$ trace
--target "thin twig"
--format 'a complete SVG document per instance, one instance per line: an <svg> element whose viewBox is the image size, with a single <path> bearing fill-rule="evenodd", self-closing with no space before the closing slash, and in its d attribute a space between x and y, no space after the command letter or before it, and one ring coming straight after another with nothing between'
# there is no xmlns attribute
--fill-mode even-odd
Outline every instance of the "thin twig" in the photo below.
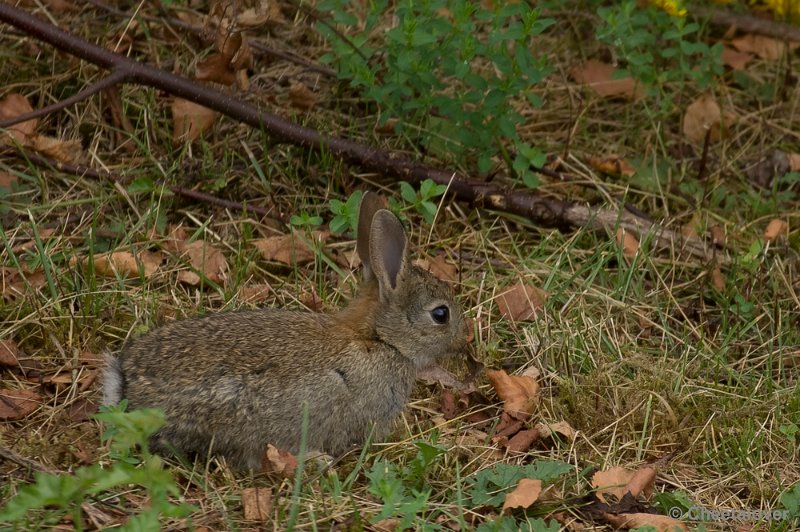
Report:
<svg viewBox="0 0 800 532"><path fill-rule="evenodd" d="M708 19L712 24L722 26L734 26L743 32L763 35L783 40L800 41L800 27L769 19L758 18L751 15L737 14L726 11L699 7L695 7L690 12L695 16Z"/></svg>

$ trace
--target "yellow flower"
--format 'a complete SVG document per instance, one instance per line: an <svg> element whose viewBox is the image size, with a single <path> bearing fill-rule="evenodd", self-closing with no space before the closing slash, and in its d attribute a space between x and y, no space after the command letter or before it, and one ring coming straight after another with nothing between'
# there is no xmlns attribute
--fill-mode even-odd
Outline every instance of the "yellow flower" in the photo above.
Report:
<svg viewBox="0 0 800 532"><path fill-rule="evenodd" d="M687 13L687 11L683 5L683 2L676 0L651 0L652 4L662 9L672 16L685 17Z"/></svg>

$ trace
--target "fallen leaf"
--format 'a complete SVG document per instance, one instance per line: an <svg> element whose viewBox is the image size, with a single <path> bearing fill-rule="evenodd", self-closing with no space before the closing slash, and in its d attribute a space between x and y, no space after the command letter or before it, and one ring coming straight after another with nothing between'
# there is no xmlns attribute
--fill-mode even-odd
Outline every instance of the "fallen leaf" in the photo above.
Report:
<svg viewBox="0 0 800 532"><path fill-rule="evenodd" d="M492 386L504 404L503 409L512 417L524 421L530 417L538 405L539 399L539 385L533 378L522 375L509 375L503 370L492 371L488 370L486 374Z"/></svg>
<svg viewBox="0 0 800 532"><path fill-rule="evenodd" d="M15 367L18 363L19 349L16 343L12 340L0 340L0 366L10 366Z"/></svg>
<svg viewBox="0 0 800 532"><path fill-rule="evenodd" d="M630 232L622 228L618 228L616 234L616 239L617 243L622 249L623 256L631 261L637 255L639 248L639 243L636 237Z"/></svg>
<svg viewBox="0 0 800 532"><path fill-rule="evenodd" d="M266 473L272 473L277 474L285 478L293 478L295 470L297 466L297 458L287 451L279 449L269 443L265 452L262 458L262 471Z"/></svg>
<svg viewBox="0 0 800 532"><path fill-rule="evenodd" d="M589 157L588 162L590 166L599 172L615 176L631 177L635 175L635 168L625 160L615 155L611 155L607 157Z"/></svg>
<svg viewBox="0 0 800 532"><path fill-rule="evenodd" d="M548 296L547 292L533 285L526 285L520 280L509 289L497 296L496 300L499 311L503 317L513 322L522 321L530 321L535 319L537 314L537 310L543 310L545 302Z"/></svg>
<svg viewBox="0 0 800 532"><path fill-rule="evenodd" d="M237 17L237 21L238 25L244 28L255 28L269 23L273 24L286 22L280 9L279 3L274 0L260 0L255 6L243 10Z"/></svg>
<svg viewBox="0 0 800 532"><path fill-rule="evenodd" d="M436 364L433 364L428 366L418 369L416 374L416 378L428 385L434 385L438 384L446 388L450 388L457 391L465 393L471 393L478 390L472 382L465 383L460 381L455 375L448 370Z"/></svg>
<svg viewBox="0 0 800 532"><path fill-rule="evenodd" d="M214 82L226 85L232 85L236 80L236 74L231 67L229 59L220 53L216 53L209 56L204 60L200 62L196 65L196 69L195 76L197 80Z"/></svg>
<svg viewBox="0 0 800 532"><path fill-rule="evenodd" d="M525 509L529 508L532 504L538 500L542 490L542 481L539 479L534 479L522 478L518 483L516 488L506 495L502 511L515 508L521 508Z"/></svg>
<svg viewBox="0 0 800 532"><path fill-rule="evenodd" d="M452 284L456 283L458 279L458 268L454 265L449 263L443 253L439 253L432 259L425 258L417 259L414 263L415 265L424 270L429 272L439 279Z"/></svg>
<svg viewBox="0 0 800 532"><path fill-rule="evenodd" d="M109 277L114 277L118 274L123 277L128 278L135 278L139 276L141 267L144 278L148 279L154 275L159 268L162 261L161 253L157 252L143 251L139 252L138 257L131 252L127 251L115 251L115 252L99 254L83 260L84 267L87 267L89 260L93 261L95 274ZM77 257L73 257L70 261L70 265L73 266L77 263Z"/></svg>
<svg viewBox="0 0 800 532"><path fill-rule="evenodd" d="M95 403L86 398L78 398L69 405L67 410L70 420L75 423L80 423L89 420L91 416L98 411L99 406Z"/></svg>
<svg viewBox="0 0 800 532"><path fill-rule="evenodd" d="M32 112L33 109L25 96L17 93L11 93L0 101L0 121L9 119ZM31 119L9 127L5 132L13 137L15 141L21 144L25 144L28 136L32 135L38 123L38 119ZM0 145L4 144L7 140L0 136Z"/></svg>
<svg viewBox="0 0 800 532"><path fill-rule="evenodd" d="M387 518L378 521L371 526L371 529L377 532L396 532L398 529L400 524L400 520L396 518Z"/></svg>
<svg viewBox="0 0 800 532"><path fill-rule="evenodd" d="M13 185L18 182L18 177L15 175L4 171L0 171L0 187L7 188L12 188Z"/></svg>
<svg viewBox="0 0 800 532"><path fill-rule="evenodd" d="M726 128L730 127L734 120L734 115L728 112L723 113L715 100L710 95L702 95L691 103L687 108L683 118L683 133L690 141L699 144L703 144L706 136L706 132L710 130L710 140L714 142L718 141Z"/></svg>
<svg viewBox="0 0 800 532"><path fill-rule="evenodd" d="M239 292L239 299L251 303L261 303L267 300L272 290L272 289L269 283L264 282L264 283L253 284L242 287Z"/></svg>
<svg viewBox="0 0 800 532"><path fill-rule="evenodd" d="M681 233L684 238L691 239L699 239L699 231L701 228L701 220L699 212L695 211L690 220L686 223L682 225L681 229Z"/></svg>
<svg viewBox="0 0 800 532"><path fill-rule="evenodd" d="M772 242L776 240L781 236L784 236L788 234L788 223L781 219L772 219L769 223L764 233L764 238L766 242Z"/></svg>
<svg viewBox="0 0 800 532"><path fill-rule="evenodd" d="M790 170L794 172L800 172L800 153L789 153L788 158Z"/></svg>
<svg viewBox="0 0 800 532"><path fill-rule="evenodd" d="M30 390L4 389L0 389L0 420L7 421L12 421L22 419L36 410L42 402L42 398L37 392Z"/></svg>
<svg viewBox="0 0 800 532"><path fill-rule="evenodd" d="M720 55L721 62L735 70L744 70L749 62L753 57L752 53L741 52L725 45Z"/></svg>
<svg viewBox="0 0 800 532"><path fill-rule="evenodd" d="M317 101L317 96L301 82L292 81L289 90L289 97L290 101L293 106L303 110L309 110L314 107Z"/></svg>
<svg viewBox="0 0 800 532"><path fill-rule="evenodd" d="M47 282L43 269L38 269L32 273L28 272L22 272L8 268L4 268L1 270L3 274L2 293L3 299L13 299L25 293L27 287L37 290L45 286Z"/></svg>
<svg viewBox="0 0 800 532"><path fill-rule="evenodd" d="M79 355L79 362L84 365L96 367L101 367L105 366L105 360L104 356L90 351L82 351Z"/></svg>
<svg viewBox="0 0 800 532"><path fill-rule="evenodd" d="M28 145L37 152L63 163L73 163L83 158L81 143L79 140L64 140L42 135L35 135L28 138Z"/></svg>
<svg viewBox="0 0 800 532"><path fill-rule="evenodd" d="M786 50L786 44L784 41L757 34L748 34L733 40L729 43L740 52L756 54L759 57L768 61L776 61L783 57ZM800 44L796 42L789 42L790 51L796 49Z"/></svg>
<svg viewBox="0 0 800 532"><path fill-rule="evenodd" d="M525 430L520 430L509 439L504 446L508 451L524 453L529 451L534 443L542 438L541 433L536 429L527 429Z"/></svg>
<svg viewBox="0 0 800 532"><path fill-rule="evenodd" d="M181 245L181 257L188 260L192 267L203 274L206 279L217 284L223 284L227 278L228 264L224 254L216 247L200 239L190 243ZM180 281L193 286L199 285L201 280L200 276L194 272L184 270L178 273Z"/></svg>
<svg viewBox="0 0 800 532"><path fill-rule="evenodd" d="M616 528L621 529L638 529L641 527L654 527L657 532L689 531L686 525L680 521L665 515L645 513L623 514L602 513L609 523Z"/></svg>
<svg viewBox="0 0 800 532"><path fill-rule="evenodd" d="M621 96L630 99L637 97L641 92L634 79L630 77L615 79L614 75L617 70L614 66L595 59L591 59L580 65L572 68L570 72L572 79L589 87L600 97L610 97Z"/></svg>
<svg viewBox="0 0 800 532"><path fill-rule="evenodd" d="M173 142L191 142L199 138L201 135L212 127L219 113L190 101L180 98L175 98L171 106L173 118Z"/></svg>
<svg viewBox="0 0 800 532"><path fill-rule="evenodd" d="M560 421L553 423L537 423L534 428L539 432L542 438L547 438L552 437L557 434L569 440L574 440L577 433L573 427L567 421Z"/></svg>
<svg viewBox="0 0 800 532"><path fill-rule="evenodd" d="M440 394L440 409L445 420L450 420L455 418L466 410L469 405L468 396L462 392L456 398L456 394L451 390L443 387Z"/></svg>
<svg viewBox="0 0 800 532"><path fill-rule="evenodd" d="M722 247L724 246L726 241L725 230L721 225L716 224L709 227L709 232L711 236L712 242L715 246Z"/></svg>
<svg viewBox="0 0 800 532"><path fill-rule="evenodd" d="M65 0L45 0L45 3L51 11L58 13L68 12L73 11L77 11L78 7L72 3Z"/></svg>
<svg viewBox="0 0 800 532"><path fill-rule="evenodd" d="M245 520L265 522L269 519L272 509L272 493L270 488L258 487L242 488L241 495L244 516Z"/></svg>
<svg viewBox="0 0 800 532"><path fill-rule="evenodd" d="M279 262L287 265L291 265L295 264L299 265L311 262L315 259L316 255L314 249L310 247L300 238L296 238L294 233L291 234L271 237L253 241L253 243L260 252L265 260ZM321 243L326 241L328 236L328 232L314 231L311 235L312 239Z"/></svg>
<svg viewBox="0 0 800 532"><path fill-rule="evenodd" d="M596 488L596 496L601 502L608 503L610 501L606 499L606 495L613 495L617 501L621 500L624 495L627 491L626 487L629 481L633 478L634 472L620 466L616 466L604 471L599 471L594 474L591 481L592 487Z"/></svg>
<svg viewBox="0 0 800 532"><path fill-rule="evenodd" d="M725 291L726 283L724 275L723 275L719 266L717 266L712 269L711 274L711 284L715 290L721 293Z"/></svg>
<svg viewBox="0 0 800 532"><path fill-rule="evenodd" d="M656 474L655 468L648 464L636 471L632 471L620 466L613 467L605 471L600 471L594 474L591 481L592 486L596 489L597 498L604 503L609 503L605 496L610 495L615 497L618 502L629 491L634 498L643 493L647 499L652 493L652 489Z"/></svg>
<svg viewBox="0 0 800 532"><path fill-rule="evenodd" d="M511 417L507 412L503 412L501 415L500 421L495 428L495 433L493 438L493 442L502 444L507 443L508 438L509 438L520 432L524 425L523 421Z"/></svg>

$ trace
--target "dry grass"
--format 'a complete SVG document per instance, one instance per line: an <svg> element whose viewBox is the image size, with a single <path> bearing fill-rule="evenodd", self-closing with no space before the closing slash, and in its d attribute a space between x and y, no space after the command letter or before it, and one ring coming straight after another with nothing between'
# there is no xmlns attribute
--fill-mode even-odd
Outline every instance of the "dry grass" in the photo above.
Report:
<svg viewBox="0 0 800 532"><path fill-rule="evenodd" d="M728 238L727 251L733 258L722 293L711 286L711 265L666 253L650 253L645 242L636 259L625 259L611 236L579 230L561 233L459 204L445 204L433 229L411 211L414 248L433 256L440 250L461 267L459 293L471 316L480 318L475 344L476 355L488 366L515 371L534 366L541 370L542 400L537 421L567 421L580 432L574 442L548 442L521 456L509 456L474 430L491 432L493 426L471 425L465 417L482 409L495 417L500 406L484 381L481 390L490 401L448 422L441 417L437 389L420 385L397 430L387 442L374 444L363 457L349 456L321 476L302 485L299 528L360 527L381 510L365 475L378 458L405 465L416 454L415 440L435 441L447 451L425 478L434 491L427 509L470 522L485 517L484 509L458 505L458 481L500 462L527 464L538 458L558 459L576 467L558 486L562 501L588 494L590 471L617 465L631 467L672 454L657 480L656 491L680 491L705 508L779 509L779 495L800 481L797 444L784 432L800 424L798 302L797 184L779 191L759 188L742 171L776 149L800 153L800 89L789 87L784 98L760 99L733 82L731 73L714 88L715 97L740 118L727 138L711 147L708 178L696 181L697 156L677 158L687 150L680 128L682 111L695 94L687 88L672 113L657 120L631 102L600 100L566 78L571 66L604 50L591 39L591 18L557 16L557 25L540 40L557 72L543 83L544 108L527 110L522 135L551 155L563 157L561 168L575 177L573 184L544 179L541 191L578 202L625 201L677 230L696 215L699 227L721 224ZM126 192L132 180L145 176L274 209L276 220L304 211L330 219L329 203L363 187L377 187L398 198L397 186L326 156L272 143L263 134L223 118L205 139L188 146L172 144L169 99L146 88L126 87L120 90L133 131L121 134L113 129L104 95L43 119L39 131L57 138L80 140L84 164L125 176L118 184L40 168L8 155L0 159L0 170L18 176L18 185L0 200L4 268L46 274L14 296L6 289L0 307L0 338L13 340L50 375L64 369L78 371L80 354L114 351L130 337L174 318L259 305L330 310L341 306L354 285L351 274L340 275L318 256L309 266L285 266L261 260L251 241L287 229L279 222L186 201L159 188L138 195ZM375 134L376 118L356 95L329 78L287 62L258 58L245 99L310 126L392 149L415 150L405 138ZM41 386L47 402L24 420L0 423L0 445L61 471L110 458L100 442L98 424L79 411L99 401L99 379L86 386L30 383L17 372L2 369L2 388ZM183 224L193 236L221 248L231 268L222 286L199 289L175 280L188 265L173 254L150 280L109 278L70 265L70 260L113 249L163 249L167 224ZM0 96L20 92L37 108L69 96L98 77L98 71L4 27L1 38ZM276 500L270 528L282 529L291 506L292 480L236 478L224 466L173 464L187 501L198 506L192 524L213 529L247 529L239 499L242 487L271 485ZM189 34L170 30L158 18L131 30L134 57L190 74L206 48ZM551 294L535 322L513 323L500 317L495 300L498 293L521 278ZM125 29L129 21L85 5L75 12L51 12L61 26L101 44ZM291 23L258 36L266 44L316 60L326 49L307 17L298 14ZM664 176L659 187L646 178L609 178L589 168L586 157L612 154L652 163ZM741 259L775 216L789 221L790 236L771 245L752 269ZM309 113L291 107L288 95L289 81L300 81L317 91L318 103ZM782 83L785 65L757 60L747 72L762 86ZM118 517L144 503L144 493L134 490L97 506ZM24 469L4 461L0 497L10 497L29 477ZM265 282L272 287L264 300L246 301L245 288ZM352 251L353 241L335 237L326 250ZM339 494L332 477L342 481L355 471L352 484ZM559 511L574 512L574 503L554 503ZM68 215L83 215L76 223L60 224ZM759 523L752 526L780 529L782 523ZM155 18L157 11L145 3L142 12ZM321 466L310 461L307 479ZM45 234L38 249L33 236Z"/></svg>

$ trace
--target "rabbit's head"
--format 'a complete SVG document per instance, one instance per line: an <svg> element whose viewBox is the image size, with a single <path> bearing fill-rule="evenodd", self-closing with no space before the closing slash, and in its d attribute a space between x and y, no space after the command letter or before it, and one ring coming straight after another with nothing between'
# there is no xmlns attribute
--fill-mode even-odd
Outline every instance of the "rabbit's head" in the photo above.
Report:
<svg viewBox="0 0 800 532"><path fill-rule="evenodd" d="M365 284L372 285L377 284L376 296L380 302L375 306L374 327L380 339L396 348L402 355L413 361L417 368L425 367L446 356L457 353L466 346L466 330L462 311L448 286L428 272L410 263L408 256L407 240L402 224L396 216L384 208L381 200L376 194L364 193L359 216L357 250L363 264Z"/></svg>

